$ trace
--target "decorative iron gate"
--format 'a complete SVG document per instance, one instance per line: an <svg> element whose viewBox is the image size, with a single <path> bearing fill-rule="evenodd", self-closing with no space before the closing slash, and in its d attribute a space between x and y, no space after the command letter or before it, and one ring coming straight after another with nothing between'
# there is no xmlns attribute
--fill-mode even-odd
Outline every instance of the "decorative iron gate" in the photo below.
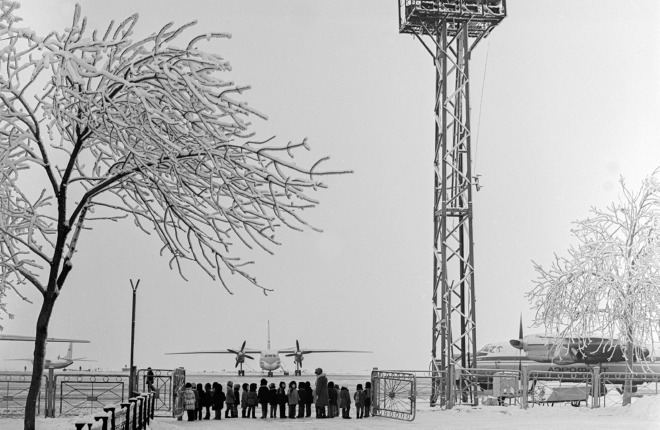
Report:
<svg viewBox="0 0 660 430"><path fill-rule="evenodd" d="M27 373L7 372L0 374L0 416L22 416L24 412L26 402L31 380L31 374ZM42 409L42 400L46 397L41 395L41 393L49 382L45 374L42 379L42 386L37 398L37 414L40 414Z"/></svg>
<svg viewBox="0 0 660 430"><path fill-rule="evenodd" d="M176 394L182 385L185 378L185 372L182 367L174 370L168 369L152 369L153 375L148 374L149 369L139 369L137 373L137 381L138 391L145 392L154 392L155 398L155 416L164 417L170 417L174 415ZM150 377L153 379L149 387Z"/></svg>
<svg viewBox="0 0 660 430"><path fill-rule="evenodd" d="M56 374L54 380L55 389L57 390L59 381L59 410L58 414L66 416L84 414L90 414L101 410L106 405L124 402L128 396L128 375L96 375L87 373L81 374L72 374L66 371L66 374Z"/></svg>
<svg viewBox="0 0 660 430"><path fill-rule="evenodd" d="M372 403L373 415L402 420L413 421L415 417L416 407L416 378L414 373L390 371L380 371L374 370L371 375L373 394L372 392L373 399Z"/></svg>

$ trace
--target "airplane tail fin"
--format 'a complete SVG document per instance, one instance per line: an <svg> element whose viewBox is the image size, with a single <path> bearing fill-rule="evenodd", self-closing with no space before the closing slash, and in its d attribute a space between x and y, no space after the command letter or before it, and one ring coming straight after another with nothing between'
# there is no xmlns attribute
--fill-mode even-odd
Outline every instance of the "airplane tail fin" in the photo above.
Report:
<svg viewBox="0 0 660 430"><path fill-rule="evenodd" d="M73 350L72 352L73 344L74 343L70 342L69 345L67 353L63 358L67 360L72 360L73 356Z"/></svg>
<svg viewBox="0 0 660 430"><path fill-rule="evenodd" d="M269 351L271 347L270 344L270 326L269 321L268 319L268 325L267 344L267 348Z"/></svg>

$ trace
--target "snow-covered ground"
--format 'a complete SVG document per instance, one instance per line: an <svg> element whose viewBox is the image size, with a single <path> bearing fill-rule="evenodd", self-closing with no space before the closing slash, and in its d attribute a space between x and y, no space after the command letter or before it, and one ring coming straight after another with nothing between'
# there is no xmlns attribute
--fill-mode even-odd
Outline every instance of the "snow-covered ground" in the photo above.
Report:
<svg viewBox="0 0 660 430"><path fill-rule="evenodd" d="M299 429L366 428L407 428L478 429L562 429L598 430L607 429L660 429L660 396L644 396L628 407L614 407L590 409L584 407L576 408L566 405L557 405L553 407L535 407L525 410L512 406L457 407L451 410L442 410L438 408L423 407L417 411L415 420L410 422L374 417L358 420L354 418L349 421L339 418L319 420L312 418L290 420L286 419L244 419L240 418L218 421L202 421L188 422L165 418L159 418L152 422L151 430L174 430L185 429L206 430L226 428L248 429L263 428ZM39 418L37 424L38 430L71 430L75 428L73 424L78 418L51 419ZM0 419L0 430L22 430L22 419Z"/></svg>

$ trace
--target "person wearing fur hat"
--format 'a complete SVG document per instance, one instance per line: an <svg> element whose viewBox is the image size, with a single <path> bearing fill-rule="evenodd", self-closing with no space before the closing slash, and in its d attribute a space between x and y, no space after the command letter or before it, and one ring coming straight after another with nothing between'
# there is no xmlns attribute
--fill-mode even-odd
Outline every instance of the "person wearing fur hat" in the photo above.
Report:
<svg viewBox="0 0 660 430"><path fill-rule="evenodd" d="M289 384L289 390L287 394L289 410L289 419L296 419L296 406L299 402L299 396L297 388L297 385L295 381L291 381Z"/></svg>
<svg viewBox="0 0 660 430"><path fill-rule="evenodd" d="M232 417L232 413L235 401L233 386L233 382L228 380L227 384L226 397L225 401L226 405L225 418L230 418Z"/></svg>
<svg viewBox="0 0 660 430"><path fill-rule="evenodd" d="M326 409L329 405L328 380L325 374L321 368L316 368L315 373L317 376L315 388L314 392L314 396L316 407L316 418L327 418Z"/></svg>
<svg viewBox="0 0 660 430"><path fill-rule="evenodd" d="M260 386L258 390L258 402L261 406L261 419L266 419L268 415L269 395L269 391L266 378L262 378L260 382Z"/></svg>
<svg viewBox="0 0 660 430"><path fill-rule="evenodd" d="M187 415L188 421L194 421L196 417L196 409L197 405L196 402L196 398L192 384L188 382L185 384L184 399L184 404Z"/></svg>
<svg viewBox="0 0 660 430"><path fill-rule="evenodd" d="M298 384L298 394L299 398L298 405L298 411L297 418L304 418L305 416L305 406L307 395L306 387L304 381L300 381Z"/></svg>
<svg viewBox="0 0 660 430"><path fill-rule="evenodd" d="M268 387L268 402L270 406L270 418L276 418L276 413L278 405L277 392L276 387L274 383L270 383Z"/></svg>
<svg viewBox="0 0 660 430"><path fill-rule="evenodd" d="M340 392L340 406L342 410L342 418L347 419L351 419L350 414L351 398L349 390L344 386L342 386Z"/></svg>

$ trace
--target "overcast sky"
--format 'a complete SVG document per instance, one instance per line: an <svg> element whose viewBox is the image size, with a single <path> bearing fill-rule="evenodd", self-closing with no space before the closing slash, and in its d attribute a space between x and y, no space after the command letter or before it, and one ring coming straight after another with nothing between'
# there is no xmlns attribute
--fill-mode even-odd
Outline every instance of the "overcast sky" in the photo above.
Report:
<svg viewBox="0 0 660 430"><path fill-rule="evenodd" d="M264 138L275 134L281 143L309 138L314 157L331 156L327 168L355 170L353 175L327 178L328 189L316 193L321 206L303 215L323 232L279 232L282 245L273 257L257 250L253 255L257 280L275 291L267 296L236 277L231 284L233 296L191 264L187 268L188 283L168 268L168 259L159 257L160 242L138 230L131 222L101 225L81 235L73 270L56 305L50 326L50 336L89 339L93 343L74 347L74 355L99 360L91 366L117 370L130 361L131 279L141 281L138 291L135 361L138 367L220 370L234 367L231 355L165 356L165 352L238 348L245 339L249 348L265 348L269 319L273 348L293 347L297 338L303 347L372 350L368 355L307 355L305 369L347 370L428 368L431 346L433 148L435 79L432 58L413 36L398 34L397 2L380 0L311 1L307 0L80 1L90 28L105 29L111 18L120 21L136 11L141 17L135 33L144 37L169 22L199 21L180 41L212 31L232 32L232 39L207 43L206 49L220 54L234 65L229 78L253 86L243 98L270 118L256 127ZM471 64L474 171L484 187L474 195L474 226L478 345L517 337L519 315L529 327L535 317L525 297L535 276L531 259L547 266L555 253L563 254L570 244L570 222L587 217L590 206L602 207L617 199L621 175L634 187L660 163L660 3L654 0L610 0L538 2L507 0L508 16L474 51ZM41 34L70 25L74 1L25 1L17 14ZM35 290L26 290L35 303L29 306L10 296L10 309L17 317L3 321L4 333L32 335L41 300ZM0 359L32 356L32 344L0 343ZM47 356L64 355L67 345L51 344ZM22 368L23 363L5 362L3 368ZM291 358L283 363L292 371Z"/></svg>

